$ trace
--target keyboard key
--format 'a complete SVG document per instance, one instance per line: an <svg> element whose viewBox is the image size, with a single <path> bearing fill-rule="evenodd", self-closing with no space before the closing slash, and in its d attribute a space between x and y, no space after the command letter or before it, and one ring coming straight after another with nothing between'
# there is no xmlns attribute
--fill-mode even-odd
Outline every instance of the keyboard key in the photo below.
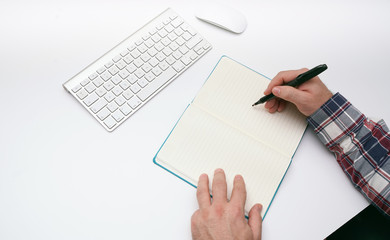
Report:
<svg viewBox="0 0 390 240"><path fill-rule="evenodd" d="M92 112L96 113L101 110L104 106L106 106L108 102L103 98L101 99L100 99L93 104L90 109L91 109Z"/></svg>
<svg viewBox="0 0 390 240"><path fill-rule="evenodd" d="M151 48L148 50L148 54L152 57L154 57L158 52L155 48Z"/></svg>
<svg viewBox="0 0 390 240"><path fill-rule="evenodd" d="M182 37L178 37L180 38L177 38L175 42L180 46L181 46L186 42Z"/></svg>
<svg viewBox="0 0 390 240"><path fill-rule="evenodd" d="M179 47L179 45L177 43L173 42L169 45L169 46L172 51L176 51Z"/></svg>
<svg viewBox="0 0 390 240"><path fill-rule="evenodd" d="M110 102L107 106L107 108L112 112L114 112L117 108L118 110L118 105L114 102L116 101L114 101Z"/></svg>
<svg viewBox="0 0 390 240"><path fill-rule="evenodd" d="M104 120L104 124L108 127L107 128L111 129L118 123L110 116L109 116Z"/></svg>
<svg viewBox="0 0 390 240"><path fill-rule="evenodd" d="M189 51L188 46L187 48L184 44L183 46L179 48L179 51L183 54L185 54Z"/></svg>
<svg viewBox="0 0 390 240"><path fill-rule="evenodd" d="M72 91L76 93L77 92L83 87L79 84L76 85L76 86L72 88Z"/></svg>
<svg viewBox="0 0 390 240"><path fill-rule="evenodd" d="M106 68L104 66L100 68L97 70L97 73L102 74L105 70L106 72Z"/></svg>
<svg viewBox="0 0 390 240"><path fill-rule="evenodd" d="M159 65L159 66L162 70L166 70L169 66L167 62L166 61L162 61Z"/></svg>
<svg viewBox="0 0 390 240"><path fill-rule="evenodd" d="M123 58L123 60L127 63L125 64L130 64L134 59L131 55L128 55Z"/></svg>
<svg viewBox="0 0 390 240"><path fill-rule="evenodd" d="M117 86L113 88L112 91L116 96L119 96L123 91L121 87L119 86Z"/></svg>
<svg viewBox="0 0 390 240"><path fill-rule="evenodd" d="M133 44L131 45L127 48L129 51L133 51L136 47L136 46L137 45Z"/></svg>
<svg viewBox="0 0 390 240"><path fill-rule="evenodd" d="M109 72L104 72L101 76L101 78L105 81L109 80L112 76Z"/></svg>
<svg viewBox="0 0 390 240"><path fill-rule="evenodd" d="M134 109L141 104L141 100L136 96L133 96L128 102L129 106Z"/></svg>
<svg viewBox="0 0 390 240"><path fill-rule="evenodd" d="M88 96L88 93L83 89L81 89L81 90L76 93L78 94L76 94L79 99L82 100L87 96Z"/></svg>
<svg viewBox="0 0 390 240"><path fill-rule="evenodd" d="M135 63L133 63L129 64L126 68L126 69L129 73L133 73L137 68L134 64Z"/></svg>
<svg viewBox="0 0 390 240"><path fill-rule="evenodd" d="M103 121L106 117L110 115L110 111L106 108L103 108L102 110L97 113L98 118Z"/></svg>
<svg viewBox="0 0 390 240"><path fill-rule="evenodd" d="M135 84L131 86L130 89L134 94L138 93L141 89L141 87L137 84Z"/></svg>
<svg viewBox="0 0 390 240"><path fill-rule="evenodd" d="M173 53L173 57L178 60L183 56L180 51L176 51Z"/></svg>
<svg viewBox="0 0 390 240"><path fill-rule="evenodd" d="M183 22L183 19L179 17L178 17L172 21L171 24L176 28L180 26Z"/></svg>
<svg viewBox="0 0 390 240"><path fill-rule="evenodd" d="M111 116L118 122L119 122L124 118L124 114L119 110L118 110L114 112Z"/></svg>
<svg viewBox="0 0 390 240"><path fill-rule="evenodd" d="M166 58L166 62L170 65L171 65L176 62L176 59L172 56L170 56Z"/></svg>
<svg viewBox="0 0 390 240"><path fill-rule="evenodd" d="M135 61L133 62L136 67L139 68L145 63L140 59L135 59L137 60L133 60Z"/></svg>
<svg viewBox="0 0 390 240"><path fill-rule="evenodd" d="M146 79L150 82L155 79L155 75L151 72L150 72L146 74L145 75L145 79Z"/></svg>
<svg viewBox="0 0 390 240"><path fill-rule="evenodd" d="M192 61L189 57L185 56L184 56L180 59L185 65L189 65Z"/></svg>
<svg viewBox="0 0 390 240"><path fill-rule="evenodd" d="M155 43L154 47L156 50L160 52L160 51L164 49L165 46L161 43L160 42L156 44Z"/></svg>
<svg viewBox="0 0 390 240"><path fill-rule="evenodd" d="M122 80L122 78L121 77L117 75L118 76L114 76L111 80L115 85L118 85Z"/></svg>
<svg viewBox="0 0 390 240"><path fill-rule="evenodd" d="M158 67L154 67L156 68L153 68L152 72L157 76L161 74L162 72L162 70Z"/></svg>
<svg viewBox="0 0 390 240"><path fill-rule="evenodd" d="M129 114L133 111L132 110L130 106L126 104L123 105L123 106L119 108L122 113L127 116Z"/></svg>
<svg viewBox="0 0 390 240"><path fill-rule="evenodd" d="M101 87L97 89L96 92L97 93L99 97L101 97L105 95L107 91L106 90L104 87Z"/></svg>
<svg viewBox="0 0 390 240"><path fill-rule="evenodd" d="M144 78L138 80L138 85L139 85L143 88L144 87L148 84L148 80L147 82Z"/></svg>
<svg viewBox="0 0 390 240"><path fill-rule="evenodd" d="M166 25L164 29L169 33L171 33L175 28L170 24L167 25L167 27Z"/></svg>
<svg viewBox="0 0 390 240"><path fill-rule="evenodd" d="M162 53L160 52L156 55L156 59L161 62L162 61L164 60L166 56Z"/></svg>
<svg viewBox="0 0 390 240"><path fill-rule="evenodd" d="M110 102L115 99L115 95L111 92L109 92L103 97L109 102Z"/></svg>
<svg viewBox="0 0 390 240"><path fill-rule="evenodd" d="M124 79L130 75L130 73L125 69L119 72L119 76L123 79Z"/></svg>
<svg viewBox="0 0 390 240"><path fill-rule="evenodd" d="M201 36L197 35L195 36L186 43L186 46L190 49L191 49L195 46L204 39Z"/></svg>
<svg viewBox="0 0 390 240"><path fill-rule="evenodd" d="M118 73L119 71L119 70L115 65L110 68L109 69L110 74L111 72L111 75L114 75Z"/></svg>
<svg viewBox="0 0 390 240"><path fill-rule="evenodd" d="M159 61L155 58L153 58L149 60L149 64L153 67L157 66L159 63Z"/></svg>
<svg viewBox="0 0 390 240"><path fill-rule="evenodd" d="M96 78L93 82L93 83L96 87L100 87L104 82L102 78L101 80L100 76L99 78Z"/></svg>
<svg viewBox="0 0 390 240"><path fill-rule="evenodd" d="M143 101L144 101L148 98L155 92L159 89L167 82L173 78L176 74L176 72L173 68L169 68L164 72L163 72L160 76L150 83L143 89L139 92L138 97Z"/></svg>
<svg viewBox="0 0 390 240"><path fill-rule="evenodd" d="M145 73L149 72L152 68L152 67L149 63L145 63L142 67L142 68Z"/></svg>
<svg viewBox="0 0 390 240"><path fill-rule="evenodd" d="M145 62L150 61L148 60L152 57L147 53L143 53L145 54L141 55L141 59Z"/></svg>
<svg viewBox="0 0 390 240"><path fill-rule="evenodd" d="M122 95L126 98L125 99L129 100L134 94L133 93L131 90L127 90L125 91L124 91Z"/></svg>
<svg viewBox="0 0 390 240"><path fill-rule="evenodd" d="M89 76L90 81L91 80L92 80L96 78L97 76L98 78L98 74L95 72L93 73Z"/></svg>
<svg viewBox="0 0 390 240"><path fill-rule="evenodd" d="M125 90L130 87L131 84L126 80L124 80L119 84L123 90Z"/></svg>
<svg viewBox="0 0 390 240"><path fill-rule="evenodd" d="M88 79L89 78L85 79L79 83L83 86L85 86L91 81Z"/></svg>
<svg viewBox="0 0 390 240"><path fill-rule="evenodd" d="M123 57L124 57L130 52L126 49L119 54Z"/></svg>
<svg viewBox="0 0 390 240"><path fill-rule="evenodd" d="M113 58L113 62L115 62L115 63L122 59L121 55L118 55Z"/></svg>
<svg viewBox="0 0 390 240"><path fill-rule="evenodd" d="M107 68L109 68L114 65L114 62L112 61L110 61L106 63L105 66Z"/></svg>
<svg viewBox="0 0 390 240"><path fill-rule="evenodd" d="M125 60L121 60L117 62L116 65L119 70L121 70L127 66L127 64L123 61Z"/></svg>
<svg viewBox="0 0 390 240"><path fill-rule="evenodd" d="M173 31L175 32L177 36L181 36L184 32L181 28L177 28Z"/></svg>
<svg viewBox="0 0 390 240"><path fill-rule="evenodd" d="M168 46L171 42L167 37L165 39L164 37L161 41L161 42L164 46Z"/></svg>
<svg viewBox="0 0 390 240"><path fill-rule="evenodd" d="M99 99L99 96L95 93L93 93L91 94L85 98L83 102L89 107L90 106Z"/></svg>
<svg viewBox="0 0 390 240"><path fill-rule="evenodd" d="M133 84L139 79L134 75L132 74L128 76L127 79L131 84Z"/></svg>
<svg viewBox="0 0 390 240"><path fill-rule="evenodd" d="M115 101L119 106L122 106L125 102L126 104L126 101L124 97L122 96L120 96L116 98Z"/></svg>
<svg viewBox="0 0 390 240"><path fill-rule="evenodd" d="M142 78L143 77L145 73L142 69L137 69L139 70L136 70L135 74L138 78Z"/></svg>
<svg viewBox="0 0 390 240"><path fill-rule="evenodd" d="M140 53L145 53L148 49L148 47L143 43L139 46L138 46L137 50L138 49Z"/></svg>
<svg viewBox="0 0 390 240"><path fill-rule="evenodd" d="M132 57L136 59L137 58L141 55L141 54L138 49L134 49L134 50L130 52L132 53L130 53Z"/></svg>
<svg viewBox="0 0 390 240"><path fill-rule="evenodd" d="M173 32L172 31L169 35L168 33L168 38L172 41L176 40L178 36Z"/></svg>
<svg viewBox="0 0 390 240"><path fill-rule="evenodd" d="M183 68L184 70L185 65L180 61L175 62L172 66L177 72L180 72Z"/></svg>
<svg viewBox="0 0 390 240"><path fill-rule="evenodd" d="M89 84L85 86L85 90L86 89L88 93L92 93L96 88L96 86L94 84L90 83Z"/></svg>
<svg viewBox="0 0 390 240"><path fill-rule="evenodd" d="M106 90L109 91L115 86L111 81L108 81L103 85Z"/></svg>

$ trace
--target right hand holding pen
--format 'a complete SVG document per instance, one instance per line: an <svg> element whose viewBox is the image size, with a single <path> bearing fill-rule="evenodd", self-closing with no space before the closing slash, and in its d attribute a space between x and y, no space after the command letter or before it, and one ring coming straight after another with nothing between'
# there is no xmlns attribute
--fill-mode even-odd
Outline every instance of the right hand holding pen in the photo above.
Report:
<svg viewBox="0 0 390 240"><path fill-rule="evenodd" d="M328 89L322 82L319 77L315 77L304 83L296 88L288 86L281 86L284 84L296 78L300 74L308 71L307 67L302 69L298 70L283 71L278 73L271 81L264 93L266 95L270 94L271 92L277 97L270 100L265 104L265 108L271 113L273 113L277 111L280 112L284 110L286 105L286 101L290 102L296 105L299 111L306 116L309 116L322 106L325 102L329 100L333 95Z"/></svg>

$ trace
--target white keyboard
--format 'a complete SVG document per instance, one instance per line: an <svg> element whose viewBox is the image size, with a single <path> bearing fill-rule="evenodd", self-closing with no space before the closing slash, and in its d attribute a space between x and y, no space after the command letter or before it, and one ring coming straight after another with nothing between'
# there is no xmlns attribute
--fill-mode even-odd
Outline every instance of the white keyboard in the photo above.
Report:
<svg viewBox="0 0 390 240"><path fill-rule="evenodd" d="M139 109L167 85L175 79L198 59L211 49L211 45L196 31L171 9L167 9L140 29L83 70L64 84L64 88L74 96L103 126L107 130L111 132Z"/></svg>

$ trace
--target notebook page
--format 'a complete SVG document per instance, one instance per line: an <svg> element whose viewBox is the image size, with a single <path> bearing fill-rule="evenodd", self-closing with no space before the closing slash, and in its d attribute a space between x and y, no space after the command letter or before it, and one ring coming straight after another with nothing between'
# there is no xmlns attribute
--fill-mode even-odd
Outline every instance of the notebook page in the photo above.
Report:
<svg viewBox="0 0 390 240"><path fill-rule="evenodd" d="M251 105L263 96L263 92L269 84L269 79L257 73L227 57L222 57L217 66L195 98L193 104L220 119L229 125L256 139L260 142L292 158L307 125L305 117L296 110L295 106L290 103L282 113L269 114L264 107L264 104L253 107Z"/></svg>
<svg viewBox="0 0 390 240"><path fill-rule="evenodd" d="M191 105L185 112L158 154L156 158L156 162L172 172L178 175L195 186L197 184L199 176L203 173L207 173L210 178L210 189L215 168L223 168L226 174L228 185L228 193L231 193L234 176L239 173L243 176L246 183L247 193L247 201L245 206L246 214L255 203L259 203L263 204L264 209L267 209L287 169L290 162L289 158L271 149L237 130L226 125L218 119L212 116L195 106ZM263 210L262 215L267 211Z"/></svg>

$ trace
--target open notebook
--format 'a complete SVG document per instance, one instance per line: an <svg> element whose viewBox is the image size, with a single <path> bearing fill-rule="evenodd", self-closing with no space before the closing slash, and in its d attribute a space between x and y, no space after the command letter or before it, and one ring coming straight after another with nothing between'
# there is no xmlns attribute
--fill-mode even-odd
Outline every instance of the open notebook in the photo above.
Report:
<svg viewBox="0 0 390 240"><path fill-rule="evenodd" d="M161 147L154 159L155 163L187 182L196 187L199 176L203 173L208 173L210 180L210 189L215 168L223 168L227 178L229 199L232 188L234 176L238 173L242 175L245 181L247 189L246 216L254 203L261 203L263 207L262 215L264 217L275 194L289 166L307 125L304 116L292 105L288 105L284 112L272 114L268 113L263 105L252 107L251 105L258 100L269 83L269 79L258 73L225 56L223 56L193 101L187 108Z"/></svg>

